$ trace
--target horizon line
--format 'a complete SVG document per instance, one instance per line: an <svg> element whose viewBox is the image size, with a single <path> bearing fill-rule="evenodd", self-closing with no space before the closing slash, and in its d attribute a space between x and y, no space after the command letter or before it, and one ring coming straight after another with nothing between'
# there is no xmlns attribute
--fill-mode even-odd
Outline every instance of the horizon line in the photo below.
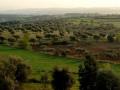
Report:
<svg viewBox="0 0 120 90"><path fill-rule="evenodd" d="M20 10L33 9L120 9L120 7L71 7L73 8L67 7L49 7L51 8L47 7L48 8L43 7L45 8L24 8L12 9L3 9L5 10L1 9L0 10L0 11L4 11L15 10Z"/></svg>

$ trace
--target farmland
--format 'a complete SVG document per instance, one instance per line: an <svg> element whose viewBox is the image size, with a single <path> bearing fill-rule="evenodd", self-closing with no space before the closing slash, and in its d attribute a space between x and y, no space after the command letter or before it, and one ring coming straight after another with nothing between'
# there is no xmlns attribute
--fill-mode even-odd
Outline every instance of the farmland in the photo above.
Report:
<svg viewBox="0 0 120 90"><path fill-rule="evenodd" d="M36 52L20 49L13 48L5 46L1 45L3 46L0 46L0 55L4 55L8 56L11 55L15 55L23 58L25 63L31 66L32 70L32 75L31 73L30 78L35 78L39 80L41 75L46 72L50 74L50 70L51 72L55 66L58 66L62 68L69 68L71 72L75 73L74 72L78 73L76 72L78 72L78 66L83 62L79 59L80 60L76 59L72 59L63 57L53 56L48 55ZM120 66L119 64L115 64L110 62L99 62L101 63L100 66L102 68L111 68L114 72L115 73L119 76L120 74ZM41 90L40 88L42 87L41 84L33 83L25 83L24 86L25 90ZM76 78L76 74L75 77L73 78ZM76 88L75 86L74 88Z"/></svg>
<svg viewBox="0 0 120 90"><path fill-rule="evenodd" d="M22 86L27 90L40 90L44 87L43 86L40 81L42 76L45 74L48 75L48 81L50 80L51 82L52 77L51 76L55 67L64 68L68 69L70 74L72 74L73 77L75 81L74 85L72 90L77 90L79 85L78 80L79 65L83 65L83 61L85 60L85 56L89 54L94 57L96 62L98 63L98 67L102 70L108 70L112 71L115 75L119 77L120 73L120 23L119 19L120 20L119 16L115 15L104 15L106 16L98 15L68 15L68 17L66 13L66 15L56 16L43 16L32 16L26 17L22 16L22 17L12 21L10 21L10 19L0 23L0 56L8 57L11 56L15 56L20 57L22 58L24 63L29 66L31 67L31 73L28 78L28 82L24 82ZM49 81L49 85L47 82L47 86L51 88L51 86Z"/></svg>

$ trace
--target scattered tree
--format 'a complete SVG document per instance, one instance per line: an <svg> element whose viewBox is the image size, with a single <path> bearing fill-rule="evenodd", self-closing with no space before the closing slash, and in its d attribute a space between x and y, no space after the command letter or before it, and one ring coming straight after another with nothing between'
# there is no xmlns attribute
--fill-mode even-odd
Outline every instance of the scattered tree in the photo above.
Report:
<svg viewBox="0 0 120 90"><path fill-rule="evenodd" d="M61 70L57 69L59 68L55 68L53 72L52 78L53 76L52 85L53 89L56 90L70 90L70 88L73 84L73 80L69 72L67 72L69 71L65 69Z"/></svg>
<svg viewBox="0 0 120 90"><path fill-rule="evenodd" d="M84 62L84 66L80 66L79 73L80 88L80 90L96 90L96 84L97 70L98 69L97 66L96 62L93 57L92 57L89 55L87 55L85 61Z"/></svg>

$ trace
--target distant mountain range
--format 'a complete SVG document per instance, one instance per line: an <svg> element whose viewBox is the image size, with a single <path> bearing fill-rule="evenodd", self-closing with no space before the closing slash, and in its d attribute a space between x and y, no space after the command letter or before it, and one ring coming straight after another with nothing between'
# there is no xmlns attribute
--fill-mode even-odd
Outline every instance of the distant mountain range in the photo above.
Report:
<svg viewBox="0 0 120 90"><path fill-rule="evenodd" d="M48 8L44 9L26 9L16 10L12 10L0 11L0 14L16 14L31 15L55 15L69 13L79 13L84 14L82 13L87 14L85 13L89 14L93 13L102 14L120 14L120 8L75 8L71 9L65 8L52 8L46 9Z"/></svg>

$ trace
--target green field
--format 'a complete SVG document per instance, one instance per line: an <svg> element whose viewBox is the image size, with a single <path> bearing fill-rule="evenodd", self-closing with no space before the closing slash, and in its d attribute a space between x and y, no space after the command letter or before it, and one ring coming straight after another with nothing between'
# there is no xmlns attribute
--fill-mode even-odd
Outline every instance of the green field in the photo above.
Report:
<svg viewBox="0 0 120 90"><path fill-rule="evenodd" d="M106 23L111 24L112 24L116 27L120 28L120 18L100 18L98 19L94 19L97 21Z"/></svg>
<svg viewBox="0 0 120 90"><path fill-rule="evenodd" d="M41 71L47 71L45 72L49 71L48 72L52 70L55 66L67 68L70 68L68 69L72 72L76 72L78 71L78 67L81 61L82 60L68 58L55 56L48 55L37 52L36 52L25 50L14 48L13 48L6 46L2 46L4 45L0 46L0 55L13 55L18 56L23 58L25 63L31 66L32 70L32 74L33 76L35 75L39 75ZM120 64L111 64L112 69L120 75Z"/></svg>
<svg viewBox="0 0 120 90"><path fill-rule="evenodd" d="M24 60L24 62L31 66L32 70L32 74L31 77L36 78L40 78L41 72L41 71L45 71L48 72L52 70L54 70L52 69L56 66L62 67L66 67L69 68L71 72L76 72L78 71L78 67L81 62L80 60L67 58L63 57L53 56L48 55L36 52L30 51L19 49L9 47L5 46L0 46L0 55L14 55L22 57ZM113 71L118 75L120 75L120 65L118 64L109 64L104 63L100 66L104 66L103 65L107 67L108 64L108 66L109 68L109 65L110 65ZM28 83L30 84L25 84L25 88L27 88L24 90L40 90L39 88L41 87L40 84ZM72 89L75 90L77 89Z"/></svg>
<svg viewBox="0 0 120 90"><path fill-rule="evenodd" d="M69 68L71 72L77 72L78 68L79 63L80 65L80 60L73 59L62 57L52 56L36 52L24 50L20 49L12 48L5 46L0 46L0 54L3 55L13 55L18 56L23 58L25 63L31 66L32 70L32 76L34 76L35 77L40 75L41 71L45 71L48 72L52 70L55 66L67 68Z"/></svg>

